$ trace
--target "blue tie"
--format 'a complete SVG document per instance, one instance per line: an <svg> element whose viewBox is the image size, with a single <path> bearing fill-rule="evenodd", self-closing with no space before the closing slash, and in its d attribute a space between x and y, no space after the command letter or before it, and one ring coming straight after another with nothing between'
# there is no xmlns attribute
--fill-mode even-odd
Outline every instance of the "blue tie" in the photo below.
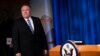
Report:
<svg viewBox="0 0 100 56"><path fill-rule="evenodd" d="M31 23L29 19L27 19L28 25L32 32L33 32L33 29Z"/></svg>

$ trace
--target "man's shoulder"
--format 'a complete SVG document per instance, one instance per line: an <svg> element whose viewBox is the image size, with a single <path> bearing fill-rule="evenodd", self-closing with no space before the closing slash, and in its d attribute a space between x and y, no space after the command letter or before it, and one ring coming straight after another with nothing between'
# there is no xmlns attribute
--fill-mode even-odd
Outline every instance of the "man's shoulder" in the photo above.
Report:
<svg viewBox="0 0 100 56"><path fill-rule="evenodd" d="M39 17L37 17L31 16L32 19L39 19Z"/></svg>
<svg viewBox="0 0 100 56"><path fill-rule="evenodd" d="M19 22L23 20L23 17L18 17L20 18L15 19L15 22ZM31 18L36 20L40 20L39 17L37 17L31 16Z"/></svg>
<svg viewBox="0 0 100 56"><path fill-rule="evenodd" d="M20 17L16 19L15 18L14 23L18 23L24 18Z"/></svg>

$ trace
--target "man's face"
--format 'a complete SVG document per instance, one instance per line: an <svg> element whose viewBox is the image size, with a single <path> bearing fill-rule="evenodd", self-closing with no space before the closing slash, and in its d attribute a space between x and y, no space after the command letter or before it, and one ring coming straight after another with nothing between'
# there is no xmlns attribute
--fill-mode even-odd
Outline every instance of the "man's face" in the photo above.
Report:
<svg viewBox="0 0 100 56"><path fill-rule="evenodd" d="M29 18L31 15L31 10L29 6L23 6L21 9L21 13L24 18Z"/></svg>

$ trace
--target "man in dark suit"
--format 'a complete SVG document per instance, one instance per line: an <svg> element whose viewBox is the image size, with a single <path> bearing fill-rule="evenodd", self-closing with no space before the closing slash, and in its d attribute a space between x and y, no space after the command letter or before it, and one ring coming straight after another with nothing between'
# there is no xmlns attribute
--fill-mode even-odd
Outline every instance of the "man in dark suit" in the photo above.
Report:
<svg viewBox="0 0 100 56"><path fill-rule="evenodd" d="M39 19L40 18L34 17L32 17L31 14L31 7L28 5L24 5L21 7L21 11L22 17L21 17L14 22L13 30L12 34L13 40L13 45L16 56L44 56L44 50L46 53L48 49L47 45L47 42L43 28L41 23Z"/></svg>

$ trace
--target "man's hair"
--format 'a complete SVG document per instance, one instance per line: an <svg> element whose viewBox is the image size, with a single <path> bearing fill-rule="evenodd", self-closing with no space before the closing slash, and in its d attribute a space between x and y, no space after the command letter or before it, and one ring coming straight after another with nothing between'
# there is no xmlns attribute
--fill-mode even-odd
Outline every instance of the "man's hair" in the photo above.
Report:
<svg viewBox="0 0 100 56"><path fill-rule="evenodd" d="M30 4L24 4L20 7L22 8L24 6L28 6L31 10L31 8Z"/></svg>

